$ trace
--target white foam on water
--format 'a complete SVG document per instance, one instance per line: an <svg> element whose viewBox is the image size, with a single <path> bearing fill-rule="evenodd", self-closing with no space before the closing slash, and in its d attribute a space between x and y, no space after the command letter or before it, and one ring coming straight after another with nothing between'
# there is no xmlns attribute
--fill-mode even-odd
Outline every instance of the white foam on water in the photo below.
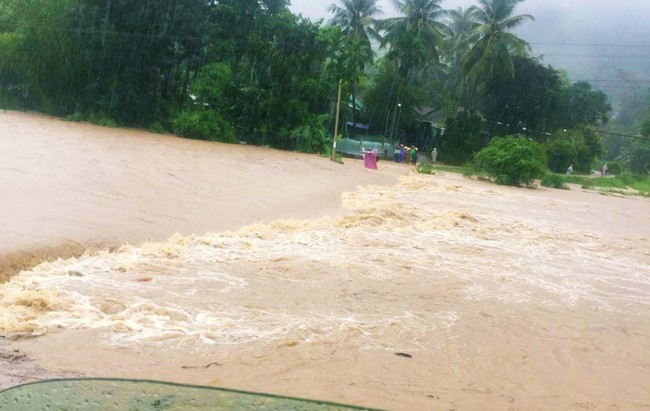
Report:
<svg viewBox="0 0 650 411"><path fill-rule="evenodd" d="M185 237L175 236L164 242L122 247L119 251L44 264L21 274L0 287L0 334L7 336L44 333L50 327L106 329L112 344L167 343L239 344L254 341L280 341L290 339L302 342L347 340L367 349L427 348L432 333L450 339L460 314L445 307L444 294L453 293L470 300L558 307L586 304L602 310L636 313L650 310L650 259L646 244L640 238L609 236L520 212L536 200L512 190L497 194L494 188L437 185L430 176L408 175L395 188L363 187L343 197L353 215L307 221L286 220L246 227L237 232Z"/></svg>

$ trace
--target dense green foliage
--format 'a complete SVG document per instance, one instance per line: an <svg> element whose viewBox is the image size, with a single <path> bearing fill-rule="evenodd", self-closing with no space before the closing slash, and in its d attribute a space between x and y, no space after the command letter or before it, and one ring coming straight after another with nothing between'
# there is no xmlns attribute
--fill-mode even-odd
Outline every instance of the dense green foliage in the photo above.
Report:
<svg viewBox="0 0 650 411"><path fill-rule="evenodd" d="M431 175L436 173L435 168L434 170L433 164L426 162L421 162L423 163L418 163L416 167L416 171L421 174L426 174Z"/></svg>
<svg viewBox="0 0 650 411"><path fill-rule="evenodd" d="M641 195L646 197L650 196L650 178L646 175L635 175L628 173L623 173L623 174L608 178L595 178L580 176L564 177L564 180L568 183L579 184L586 189L614 189L618 190L622 193L626 190L630 189L635 190Z"/></svg>
<svg viewBox="0 0 650 411"><path fill-rule="evenodd" d="M546 157L541 146L537 143L524 138L504 137L495 137L488 146L477 153L472 160L472 174L485 178L493 179L497 184L532 187L536 179L542 178L546 172Z"/></svg>
<svg viewBox="0 0 650 411"><path fill-rule="evenodd" d="M580 127L580 128L558 131L554 135L553 139L548 142L546 148L548 159L548 165L551 170L555 172L564 172L571 163L574 167L577 172L590 173L594 162L604 152L601 138L597 131L591 127Z"/></svg>
<svg viewBox="0 0 650 411"><path fill-rule="evenodd" d="M540 140L540 130L554 130L565 125L561 120L563 109L563 86L559 75L552 67L544 66L534 59L515 56L512 60L514 74L513 78L502 76L496 76L486 82L484 95L480 103L480 110L487 118L502 124L491 124L500 133L518 133L524 129L532 131L531 136Z"/></svg>
<svg viewBox="0 0 650 411"><path fill-rule="evenodd" d="M589 172L596 162L619 160L624 167L640 174L650 171L650 139L627 139L607 132L650 135L650 108L650 96L636 90L617 107L618 116L610 120L612 108L605 94L584 82L571 83L566 75L530 56L528 43L513 32L534 17L515 12L522 0L477 0L471 8L446 11L442 0L395 0L396 16L383 19L377 0L337 0L329 6L331 20L315 22L290 13L287 0L148 0L142 3L125 0L1 0L0 5L0 103L1 107L41 111L77 121L91 121L98 124L139 126L158 132L168 130L190 138L234 142L238 140L286 149L316 152L327 151L334 126L334 103L338 82L342 81L343 91L339 129L344 136L382 135L386 143L404 142L427 151L438 146L441 161L459 164L468 161L496 135L524 136L545 146L550 169L562 173L570 163L578 171Z"/></svg>
<svg viewBox="0 0 650 411"><path fill-rule="evenodd" d="M568 189L568 187L563 176L557 174L549 173L543 177L541 181L541 185L547 187L559 189Z"/></svg>
<svg viewBox="0 0 650 411"><path fill-rule="evenodd" d="M197 110L188 110L178 113L172 122L174 133L186 137L211 141L235 142L232 126L216 111L211 109L199 109Z"/></svg>
<svg viewBox="0 0 650 411"><path fill-rule="evenodd" d="M562 172L568 168L568 166L574 162L576 157L576 151L573 144L569 141L562 139L557 139L548 143L546 149L548 161L548 166L550 170L557 173Z"/></svg>
<svg viewBox="0 0 650 411"><path fill-rule="evenodd" d="M650 140L644 139L637 139L622 151L621 158L628 166L632 172L639 174L650 174Z"/></svg>
<svg viewBox="0 0 650 411"><path fill-rule="evenodd" d="M481 133L482 121L480 116L463 111L454 116L447 119L446 124L446 130L443 141L440 148L440 160L446 162L454 164L462 164L470 160L473 154L479 151L481 147Z"/></svg>
<svg viewBox="0 0 650 411"><path fill-rule="evenodd" d="M311 115L304 124L291 131L291 138L295 140L296 149L308 153L321 153L326 152L327 148L330 146L331 140L323 123L328 119L327 115L316 116Z"/></svg>

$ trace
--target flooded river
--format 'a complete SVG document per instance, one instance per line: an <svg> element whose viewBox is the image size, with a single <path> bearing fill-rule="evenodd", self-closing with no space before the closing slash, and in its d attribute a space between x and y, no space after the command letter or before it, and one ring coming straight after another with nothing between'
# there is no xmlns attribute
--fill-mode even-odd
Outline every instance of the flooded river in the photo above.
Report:
<svg viewBox="0 0 650 411"><path fill-rule="evenodd" d="M349 159L343 167L320 158L249 147L208 144L121 130L106 130L38 117L0 113L2 153L16 152L0 165L0 174L12 181L3 193L2 245L7 249L63 240L133 243L109 251L94 251L82 257L44 263L0 286L0 348L19 350L45 369L91 376L148 378L267 392L394 409L647 409L650 405L650 211L648 198L605 196L591 192L501 187L445 173L431 176L410 174L407 167L383 162L379 175L364 171L360 162ZM8 130L24 134L29 144L17 143ZM139 243L149 237L157 242Z"/></svg>

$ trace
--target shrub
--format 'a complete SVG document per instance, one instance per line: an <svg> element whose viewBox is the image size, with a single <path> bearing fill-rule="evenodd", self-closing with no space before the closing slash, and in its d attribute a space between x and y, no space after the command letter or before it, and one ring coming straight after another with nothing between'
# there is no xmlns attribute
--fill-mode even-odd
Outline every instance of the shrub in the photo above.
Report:
<svg viewBox="0 0 650 411"><path fill-rule="evenodd" d="M165 131L165 129L163 125L159 122L155 122L151 124L150 125L148 129L149 132L159 134L163 134Z"/></svg>
<svg viewBox="0 0 650 411"><path fill-rule="evenodd" d="M518 186L523 185L529 187L533 186L534 180L543 177L546 173L546 166L547 160L544 152L539 144L524 138L498 137L492 140L487 147L478 152L471 163L472 170L471 174L481 177L487 177L493 179L498 184Z"/></svg>
<svg viewBox="0 0 650 411"><path fill-rule="evenodd" d="M611 174L616 175L620 175L622 172L622 165L618 162L609 162L608 165L608 173Z"/></svg>
<svg viewBox="0 0 650 411"><path fill-rule="evenodd" d="M78 112L76 112L66 116L64 119L67 121L77 122L81 122L83 120L83 116L82 113Z"/></svg>
<svg viewBox="0 0 650 411"><path fill-rule="evenodd" d="M435 172L435 171L432 164L427 162L424 162L417 164L416 169L418 173L431 175L436 173Z"/></svg>
<svg viewBox="0 0 650 411"><path fill-rule="evenodd" d="M186 110L177 114L172 122L174 133L181 136L196 139L212 141L218 141L230 143L236 143L237 141L235 137L233 128L228 121L223 118L217 111L209 109L196 111L192 110Z"/></svg>
<svg viewBox="0 0 650 411"><path fill-rule="evenodd" d="M595 187L594 180L592 179L585 179L587 180L583 181L581 188L584 189L592 189Z"/></svg>
<svg viewBox="0 0 650 411"><path fill-rule="evenodd" d="M91 114L89 118L88 117L88 122L92 123L93 124L105 127L109 127L113 128L118 126L117 122L114 121L114 120L102 113L94 113L96 114Z"/></svg>
<svg viewBox="0 0 650 411"><path fill-rule="evenodd" d="M550 143L547 147L547 153L549 157L549 166L553 172L563 172L569 164L573 164L576 172L589 173L594 160L604 152L602 144L601 138L597 131L591 127L580 127L566 130L555 133L558 139ZM566 157L572 152L571 158Z"/></svg>
<svg viewBox="0 0 650 411"><path fill-rule="evenodd" d="M443 139L439 148L439 161L459 165L471 160L472 156L483 147L481 135L482 120L479 115L469 113L465 111L458 114L454 117L447 118L446 123L446 130Z"/></svg>
<svg viewBox="0 0 650 411"><path fill-rule="evenodd" d="M570 142L565 140L558 139L549 143L546 148L546 152L548 157L548 166L551 171L558 173L564 172L570 164L575 163L576 154L576 150Z"/></svg>
<svg viewBox="0 0 650 411"><path fill-rule="evenodd" d="M329 145L330 141L327 130L324 125L329 116L327 115L315 116L317 115L311 115L305 122L304 124L296 128L291 131L290 137L295 143L295 148L300 151L308 153L320 153L325 151Z"/></svg>
<svg viewBox="0 0 650 411"><path fill-rule="evenodd" d="M563 177L557 174L549 173L542 179L541 184L542 186L559 189L563 189L567 190L569 189Z"/></svg>

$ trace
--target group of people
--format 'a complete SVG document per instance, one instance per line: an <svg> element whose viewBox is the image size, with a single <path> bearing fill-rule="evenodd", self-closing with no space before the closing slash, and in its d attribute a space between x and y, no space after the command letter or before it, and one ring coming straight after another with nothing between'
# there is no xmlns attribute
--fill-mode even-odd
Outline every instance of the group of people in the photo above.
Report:
<svg viewBox="0 0 650 411"><path fill-rule="evenodd" d="M417 164L418 156L419 149L415 146L410 147L406 146L402 143L394 148L394 161L397 163L410 163L414 165ZM437 160L438 153L435 147L431 153L431 162L435 163Z"/></svg>
<svg viewBox="0 0 650 411"><path fill-rule="evenodd" d="M403 145L405 144L401 144L395 147L394 154L394 161L398 163L410 163L414 165L417 163L418 153L418 148L415 146L410 147Z"/></svg>
<svg viewBox="0 0 650 411"><path fill-rule="evenodd" d="M409 147L402 143L394 148L394 161L397 163L403 163L417 165L419 149L415 146ZM377 170L377 149L367 150L361 148L361 153L364 159L365 167L369 169ZM431 160L434 164L437 160L438 153L435 147L431 153Z"/></svg>

